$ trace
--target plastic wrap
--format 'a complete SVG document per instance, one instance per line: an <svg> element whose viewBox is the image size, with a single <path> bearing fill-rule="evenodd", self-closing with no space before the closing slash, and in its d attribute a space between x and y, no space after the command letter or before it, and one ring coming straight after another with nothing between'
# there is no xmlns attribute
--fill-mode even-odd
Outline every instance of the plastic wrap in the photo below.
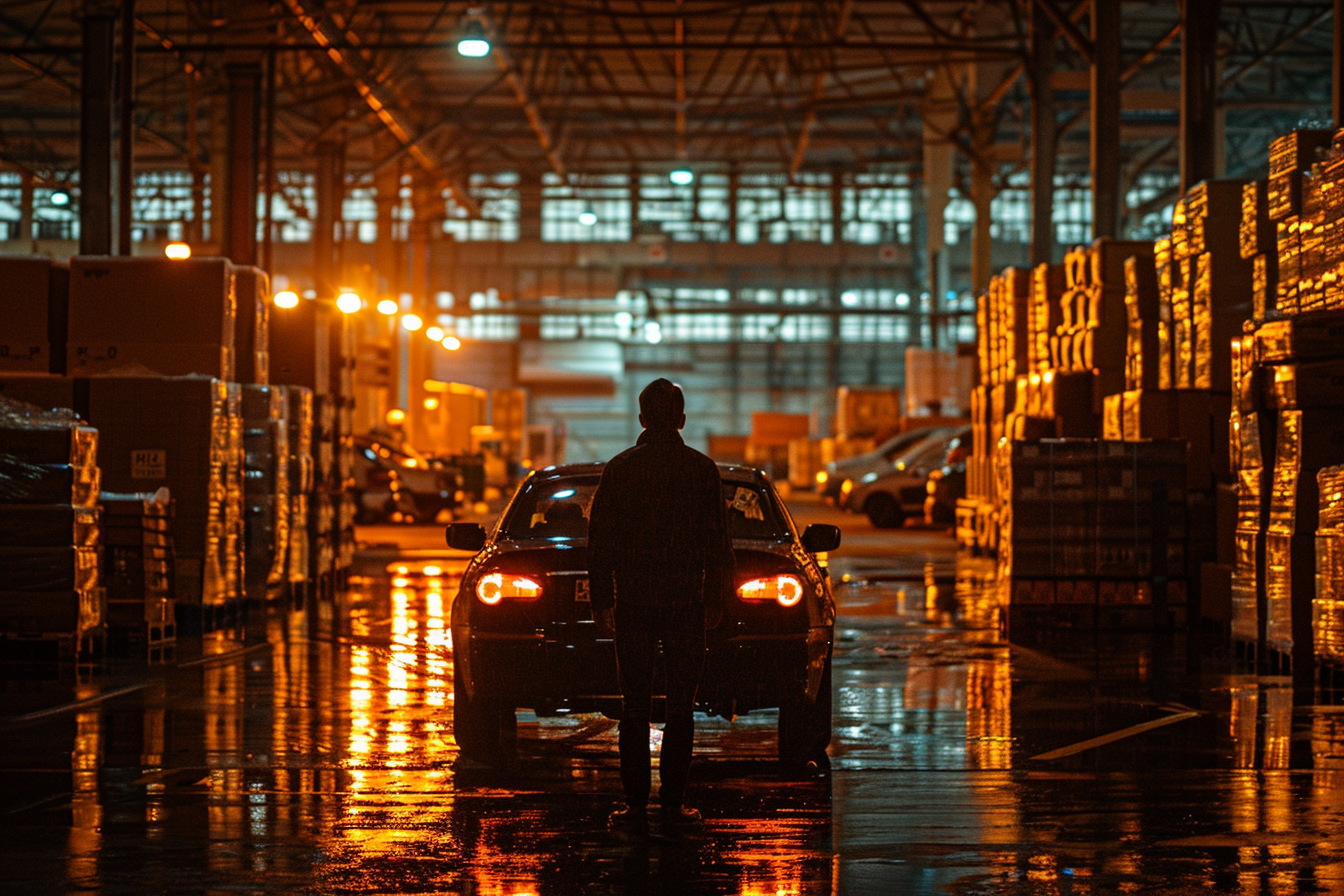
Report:
<svg viewBox="0 0 1344 896"><path fill-rule="evenodd" d="M1266 364L1344 357L1344 311L1335 310L1299 315L1292 318L1266 322L1255 331L1257 363Z"/></svg>
<svg viewBox="0 0 1344 896"><path fill-rule="evenodd" d="M63 504L0 504L0 545L12 547L42 547L67 544L82 547L96 547L100 542L101 529L99 507Z"/></svg>
<svg viewBox="0 0 1344 896"><path fill-rule="evenodd" d="M6 590L31 592L58 591L80 591L98 587L98 549L94 547L0 547L0 582L4 583Z"/></svg>
<svg viewBox="0 0 1344 896"><path fill-rule="evenodd" d="M56 504L92 507L97 503L100 487L100 469L96 466L62 466L31 463L0 451L0 502L8 504Z"/></svg>
<svg viewBox="0 0 1344 896"><path fill-rule="evenodd" d="M1317 475L1319 495L1319 514L1316 534L1315 599L1313 603L1313 630L1316 653L1321 660L1337 665L1344 665L1344 465L1322 468Z"/></svg>

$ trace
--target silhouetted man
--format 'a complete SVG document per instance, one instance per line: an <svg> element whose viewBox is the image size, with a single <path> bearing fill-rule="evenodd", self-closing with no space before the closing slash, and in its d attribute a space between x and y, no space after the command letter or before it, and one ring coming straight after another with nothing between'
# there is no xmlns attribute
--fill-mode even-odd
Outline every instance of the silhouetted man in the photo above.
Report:
<svg viewBox="0 0 1344 896"><path fill-rule="evenodd" d="M699 822L699 813L682 805L692 754L694 727L693 708L704 660L706 628L719 623L725 593L732 588L733 558L720 477L713 460L685 445L678 431L685 425L683 394L678 386L660 377L641 392L639 423L645 428L636 445L612 459L605 467L589 513L590 602L596 620L605 630L614 631L622 700L619 740L621 775L628 808L612 815L613 825L636 834L647 832L647 806L651 784L649 731L656 648L661 641L666 671L666 721L660 759L660 806L664 831Z"/></svg>

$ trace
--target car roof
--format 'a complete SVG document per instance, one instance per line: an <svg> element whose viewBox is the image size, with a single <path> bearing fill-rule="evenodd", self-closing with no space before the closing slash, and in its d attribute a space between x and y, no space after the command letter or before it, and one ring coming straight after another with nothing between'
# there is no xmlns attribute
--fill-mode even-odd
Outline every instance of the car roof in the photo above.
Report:
<svg viewBox="0 0 1344 896"><path fill-rule="evenodd" d="M605 466L605 462L572 463L570 464L552 465L533 471L535 476L555 479L568 477L600 475ZM726 463L717 463L722 480L737 482L749 482L760 485L765 484L768 480L764 472L756 467Z"/></svg>

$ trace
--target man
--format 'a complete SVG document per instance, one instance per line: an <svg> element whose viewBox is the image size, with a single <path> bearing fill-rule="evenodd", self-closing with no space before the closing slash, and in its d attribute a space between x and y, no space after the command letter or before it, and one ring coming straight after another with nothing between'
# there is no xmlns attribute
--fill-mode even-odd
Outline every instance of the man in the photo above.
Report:
<svg viewBox="0 0 1344 896"><path fill-rule="evenodd" d="M684 398L678 385L660 377L641 392L639 421L644 429L636 445L612 459L605 468L590 509L588 541L591 607L599 627L614 632L622 700L619 742L621 777L628 808L612 815L613 826L635 835L648 832L647 806L651 785L649 734L655 651L661 641L666 671L666 723L661 753L659 799L664 832L673 833L700 820L699 813L682 805L692 754L694 729L693 708L704 660L706 629L718 624L725 594L732 589L733 558L720 477L713 460L685 445L678 431L685 425Z"/></svg>

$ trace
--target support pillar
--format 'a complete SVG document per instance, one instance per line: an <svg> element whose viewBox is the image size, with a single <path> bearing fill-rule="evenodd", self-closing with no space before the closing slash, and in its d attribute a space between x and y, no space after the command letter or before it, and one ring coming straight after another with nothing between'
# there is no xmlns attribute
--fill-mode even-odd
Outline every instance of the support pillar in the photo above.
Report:
<svg viewBox="0 0 1344 896"><path fill-rule="evenodd" d="M333 300L339 287L336 267L335 232L341 217L341 209L344 197L343 145L335 140L321 143L316 149L316 173L315 177L316 209L314 215L313 245L314 251L314 282L319 299Z"/></svg>
<svg viewBox="0 0 1344 896"><path fill-rule="evenodd" d="M34 177L31 170L25 169L21 172L20 201L20 215L17 239L34 244L33 204L34 188Z"/></svg>
<svg viewBox="0 0 1344 896"><path fill-rule="evenodd" d="M121 0L121 50L118 97L119 107L119 134L117 208L118 222L118 255L128 256L132 254L132 235L134 183L135 27L135 0Z"/></svg>
<svg viewBox="0 0 1344 896"><path fill-rule="evenodd" d="M115 16L115 6L91 2L85 6L82 23L80 155L80 253L84 255L109 255L113 247L112 194L112 103Z"/></svg>
<svg viewBox="0 0 1344 896"><path fill-rule="evenodd" d="M1181 72L1179 146L1181 191L1187 191L1195 184L1216 176L1217 156L1215 141L1220 132L1216 125L1217 84L1216 79L1216 47L1219 0L1182 0L1181 15Z"/></svg>
<svg viewBox="0 0 1344 896"><path fill-rule="evenodd" d="M728 199L728 220L727 225L728 235L727 242L736 243L739 239L738 193L740 177L737 165L732 165L729 170Z"/></svg>
<svg viewBox="0 0 1344 896"><path fill-rule="evenodd" d="M1334 0L1332 78L1332 116L1334 128L1344 127L1344 0Z"/></svg>
<svg viewBox="0 0 1344 896"><path fill-rule="evenodd" d="M844 193L842 172L838 167L831 170L830 199L830 206L832 226L832 234L831 243L838 245L844 242Z"/></svg>
<svg viewBox="0 0 1344 896"><path fill-rule="evenodd" d="M542 189L541 176L535 172L521 172L519 183L519 217L518 224L520 241L540 241L542 229L541 219L542 215ZM632 226L637 228L637 222L632 221ZM419 213L417 208L417 218Z"/></svg>
<svg viewBox="0 0 1344 896"><path fill-rule="evenodd" d="M1032 266L1053 261L1054 234L1053 215L1056 133L1055 109L1050 81L1055 59L1055 25L1040 4L1033 4L1031 16L1029 75L1031 94L1031 176L1030 180L1032 216L1030 262Z"/></svg>
<svg viewBox="0 0 1344 896"><path fill-rule="evenodd" d="M972 233L971 250L971 290L977 295L987 289L992 273L991 207L994 196L992 131L981 122L977 121L973 130L970 195L975 211L975 220Z"/></svg>
<svg viewBox="0 0 1344 896"><path fill-rule="evenodd" d="M1120 93L1121 7L1119 0L1095 0L1090 9L1093 56L1090 71L1090 151L1092 194L1092 232L1094 238L1118 236L1121 207L1120 115L1121 111Z"/></svg>
<svg viewBox="0 0 1344 896"><path fill-rule="evenodd" d="M266 82L263 100L262 119L262 147L261 151L262 171L261 187L263 199L261 266L270 274L274 274L273 255L274 231L273 211L275 187L275 142L274 138L276 110L275 105L277 86L277 58L273 47L268 54L266 69Z"/></svg>
<svg viewBox="0 0 1344 896"><path fill-rule="evenodd" d="M257 61L231 61L225 65L228 95L228 119L224 223L221 249L235 264L254 265L258 262L257 241L257 205L262 67Z"/></svg>

